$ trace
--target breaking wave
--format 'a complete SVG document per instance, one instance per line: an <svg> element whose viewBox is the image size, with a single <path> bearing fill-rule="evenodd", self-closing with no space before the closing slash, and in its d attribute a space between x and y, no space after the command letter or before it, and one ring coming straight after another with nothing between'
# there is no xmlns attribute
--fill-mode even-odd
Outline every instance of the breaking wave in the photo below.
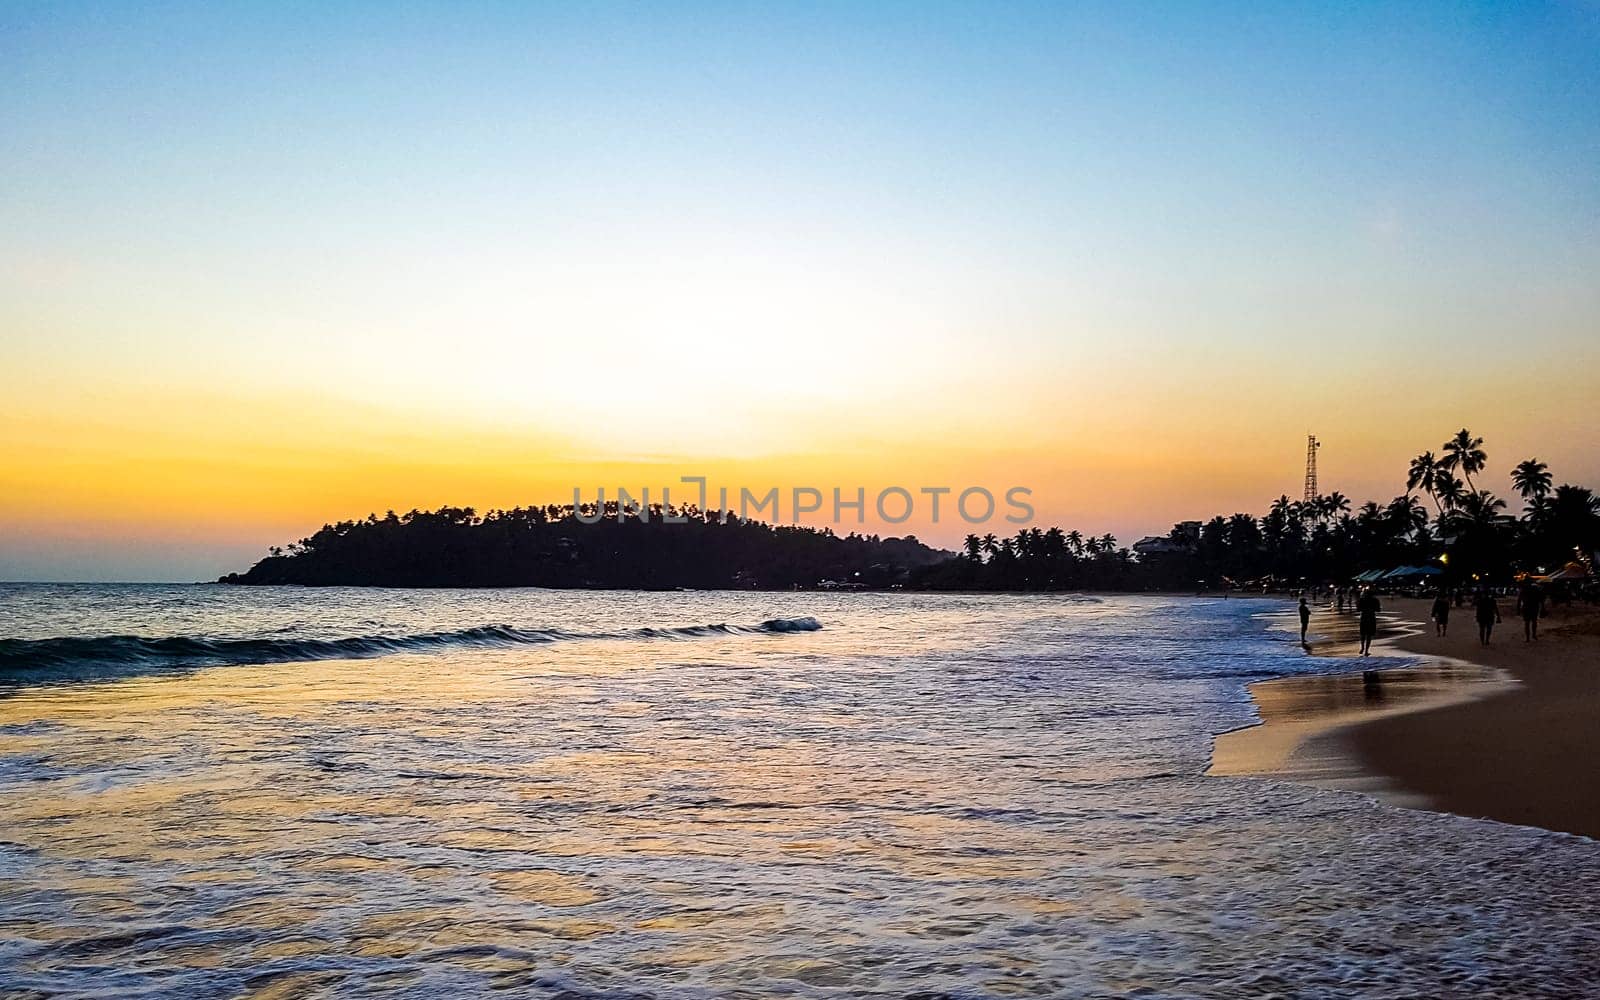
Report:
<svg viewBox="0 0 1600 1000"><path fill-rule="evenodd" d="M773 618L755 625L713 624L678 627L650 627L614 632L578 632L559 629L531 629L502 625L488 625L456 630L389 636L382 635L329 638L211 638L187 636L152 638L128 635L34 639L0 639L0 683L93 677L147 669L184 668L377 657L390 654L468 648L501 648L582 640L680 640L726 635L778 634L821 630L823 626L815 617Z"/></svg>

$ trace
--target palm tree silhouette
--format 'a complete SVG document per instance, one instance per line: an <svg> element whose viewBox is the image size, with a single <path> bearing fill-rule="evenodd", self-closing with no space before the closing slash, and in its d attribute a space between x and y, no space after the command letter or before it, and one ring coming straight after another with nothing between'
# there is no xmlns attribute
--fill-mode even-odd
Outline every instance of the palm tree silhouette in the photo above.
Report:
<svg viewBox="0 0 1600 1000"><path fill-rule="evenodd" d="M1441 517L1445 514L1459 506L1465 493L1462 481L1442 466L1435 475L1434 486L1434 495L1440 505Z"/></svg>
<svg viewBox="0 0 1600 1000"><path fill-rule="evenodd" d="M1439 507L1439 502L1434 493L1439 464L1432 451L1426 451L1411 460L1406 481L1407 492L1419 489L1430 496Z"/></svg>
<svg viewBox="0 0 1600 1000"><path fill-rule="evenodd" d="M1241 549L1249 549L1257 547L1260 543L1260 527L1255 517L1246 513L1236 513L1228 519L1228 542L1230 546Z"/></svg>
<svg viewBox="0 0 1600 1000"><path fill-rule="evenodd" d="M1326 519L1331 520L1341 514L1350 512L1351 506L1350 499L1340 492L1335 491L1322 498Z"/></svg>
<svg viewBox="0 0 1600 1000"><path fill-rule="evenodd" d="M1392 500L1384 513L1394 527L1398 535L1409 537L1417 535L1427 526L1429 519L1425 509L1419 501L1408 493Z"/></svg>
<svg viewBox="0 0 1600 1000"><path fill-rule="evenodd" d="M1489 491L1471 491L1462 498L1456 510L1452 512L1450 520L1457 528L1472 528L1485 529L1495 527L1504 520L1503 511L1506 505L1504 501L1496 497Z"/></svg>
<svg viewBox="0 0 1600 1000"><path fill-rule="evenodd" d="M1600 546L1600 499L1590 489L1564 483L1555 489L1552 495L1545 500L1541 514L1542 527L1557 545L1570 554L1575 547L1586 554L1591 562Z"/></svg>
<svg viewBox="0 0 1600 1000"><path fill-rule="evenodd" d="M1531 458L1516 465L1512 472L1512 481L1515 489L1525 500L1532 501L1545 497L1551 491L1552 479L1547 464L1539 461L1535 458Z"/></svg>
<svg viewBox="0 0 1600 1000"><path fill-rule="evenodd" d="M981 562L982 542L976 534L968 534L964 540L964 550L967 558L974 562Z"/></svg>
<svg viewBox="0 0 1600 1000"><path fill-rule="evenodd" d="M1487 462L1487 454L1482 450L1483 438L1473 437L1466 428L1462 428L1457 434L1443 445L1444 456L1439 461L1440 467L1452 471L1459 468L1466 481L1469 490L1476 490L1473 478L1474 474L1482 471Z"/></svg>

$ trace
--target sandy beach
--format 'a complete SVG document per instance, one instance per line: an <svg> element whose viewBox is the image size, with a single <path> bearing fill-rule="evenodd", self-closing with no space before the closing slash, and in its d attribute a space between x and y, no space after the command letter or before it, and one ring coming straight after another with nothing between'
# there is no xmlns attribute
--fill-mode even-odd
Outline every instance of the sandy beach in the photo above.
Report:
<svg viewBox="0 0 1600 1000"><path fill-rule="evenodd" d="M1424 600L1388 599L1382 651L1425 657L1416 666L1264 682L1251 687L1263 724L1218 738L1211 774L1271 775L1318 785L1360 790L1397 803L1600 838L1600 612L1586 607L1556 609L1540 623L1540 640L1528 644L1509 600L1490 647L1479 646L1470 607L1455 610L1447 637L1435 637ZM1320 609L1312 617L1315 653L1355 656L1354 617Z"/></svg>

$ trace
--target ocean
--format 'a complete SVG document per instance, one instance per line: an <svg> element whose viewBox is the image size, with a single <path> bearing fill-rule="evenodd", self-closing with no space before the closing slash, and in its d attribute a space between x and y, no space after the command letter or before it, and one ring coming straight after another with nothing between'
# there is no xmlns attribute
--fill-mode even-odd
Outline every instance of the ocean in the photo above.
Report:
<svg viewBox="0 0 1600 1000"><path fill-rule="evenodd" d="M456 996L495 992L558 997L1575 997L1600 984L1600 844L1583 838L1382 804L1360 795L1259 779L1205 777L1212 737L1255 719L1244 685L1259 678L1350 669L1350 662L1307 656L1293 641L1287 602L1140 596L417 591L200 586L0 585L0 996Z"/></svg>

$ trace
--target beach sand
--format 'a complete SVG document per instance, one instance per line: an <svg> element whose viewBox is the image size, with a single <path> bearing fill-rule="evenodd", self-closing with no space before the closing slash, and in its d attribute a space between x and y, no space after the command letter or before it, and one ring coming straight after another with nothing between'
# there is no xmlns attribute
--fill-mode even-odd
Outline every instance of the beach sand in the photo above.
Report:
<svg viewBox="0 0 1600 1000"><path fill-rule="evenodd" d="M1490 647L1480 647L1470 608L1455 609L1447 638L1434 637L1426 600L1385 599L1385 650L1424 658L1417 666L1261 682L1251 687L1263 724L1218 737L1211 773L1221 775L1268 775L1322 786L1355 789L1403 806L1440 810L1600 838L1600 613L1589 607L1558 609L1540 623L1540 641L1526 644L1510 601ZM1319 655L1355 655L1354 616L1317 610L1310 630L1325 637L1313 646Z"/></svg>

